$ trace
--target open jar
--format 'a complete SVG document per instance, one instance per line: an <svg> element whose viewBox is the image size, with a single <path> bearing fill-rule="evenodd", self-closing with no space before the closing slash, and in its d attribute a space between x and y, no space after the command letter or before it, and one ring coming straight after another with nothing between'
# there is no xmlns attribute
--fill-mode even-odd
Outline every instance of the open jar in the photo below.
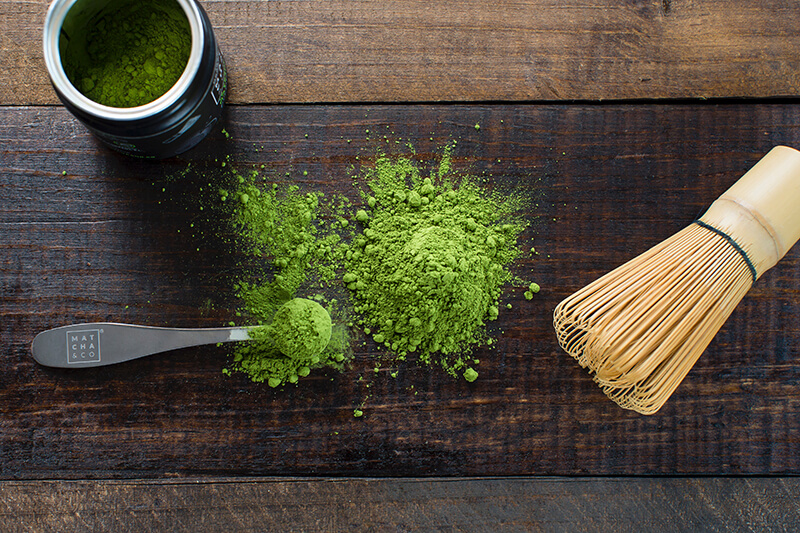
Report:
<svg viewBox="0 0 800 533"><path fill-rule="evenodd" d="M206 136L221 116L227 87L225 64L206 13L195 0L56 0L49 7L44 26L44 58L55 91L66 108L103 142L114 149L131 156L158 159L174 156L195 146Z"/></svg>

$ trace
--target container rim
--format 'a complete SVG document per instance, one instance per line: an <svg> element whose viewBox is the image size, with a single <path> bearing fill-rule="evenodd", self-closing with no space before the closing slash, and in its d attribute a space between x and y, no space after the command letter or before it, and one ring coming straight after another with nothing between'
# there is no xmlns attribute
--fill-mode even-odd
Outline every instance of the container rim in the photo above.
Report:
<svg viewBox="0 0 800 533"><path fill-rule="evenodd" d="M190 25L192 44L186 67L176 83L165 93L155 100L141 106L126 108L111 107L96 102L88 98L75 87L69 79L62 64L59 43L61 28L68 13L80 0L54 0L49 7L45 20L43 31L43 47L45 64L54 86L70 103L86 113L99 118L111 120L133 121L153 116L170 107L187 91L200 66L205 37L202 26L202 19L196 2L192 0L176 0L183 10Z"/></svg>

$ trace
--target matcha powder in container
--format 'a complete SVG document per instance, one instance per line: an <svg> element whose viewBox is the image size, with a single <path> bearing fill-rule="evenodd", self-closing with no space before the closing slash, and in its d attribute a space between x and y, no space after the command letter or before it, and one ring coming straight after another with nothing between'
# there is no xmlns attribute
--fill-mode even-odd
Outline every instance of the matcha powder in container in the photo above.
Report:
<svg viewBox="0 0 800 533"><path fill-rule="evenodd" d="M174 156L191 148L204 138L221 116L227 85L225 65L207 16L196 0L55 0L50 6L45 21L43 36L44 58L54 89L65 107L107 145L125 154L145 158L164 158Z"/></svg>
<svg viewBox="0 0 800 533"><path fill-rule="evenodd" d="M165 93L176 83L186 67L191 49L191 30L187 19L177 1L136 0L122 3L114 10L100 13L97 22L89 28L85 35L85 43L67 45L62 55L65 70L72 84L91 100L107 106L125 108L143 105L156 99Z"/></svg>

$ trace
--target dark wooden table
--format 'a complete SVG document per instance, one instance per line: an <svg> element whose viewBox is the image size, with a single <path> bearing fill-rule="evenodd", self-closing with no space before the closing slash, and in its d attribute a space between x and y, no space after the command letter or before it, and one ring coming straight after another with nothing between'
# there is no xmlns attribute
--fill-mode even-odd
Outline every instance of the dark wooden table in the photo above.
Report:
<svg viewBox="0 0 800 533"><path fill-rule="evenodd" d="M788 0L413 2L217 0L204 2L229 66L230 94L223 126L195 150L158 164L133 161L105 149L59 104L48 82L40 49L46 1L0 1L0 385L0 528L6 531L110 530L245 531L499 531L796 530L800 525L800 378L800 248L794 249L750 291L666 407L649 418L619 409L556 344L551 324L554 306L568 294L683 227L775 144L800 147L800 4ZM497 348L479 351L481 376L473 385L409 365L396 378L373 376L365 417L354 419L352 410L368 395L357 376L373 373L371 347L358 344L352 369L340 375L314 374L299 387L274 390L221 372L229 355L218 347L190 349L96 370L64 371L39 367L29 355L32 336L44 329L80 321L114 321L185 327L220 325L232 319L235 303L226 275L236 264L235 254L213 237L206 218L181 193L203 185L192 176L180 187L168 179L187 167L210 168L222 156L241 169L264 164L266 173L289 174L303 189L350 194L351 169L386 140L412 142L419 164L430 164L441 147L455 139L455 166L542 195L529 214L538 255L518 265L543 288L533 301L512 295L513 311L501 314Z"/></svg>

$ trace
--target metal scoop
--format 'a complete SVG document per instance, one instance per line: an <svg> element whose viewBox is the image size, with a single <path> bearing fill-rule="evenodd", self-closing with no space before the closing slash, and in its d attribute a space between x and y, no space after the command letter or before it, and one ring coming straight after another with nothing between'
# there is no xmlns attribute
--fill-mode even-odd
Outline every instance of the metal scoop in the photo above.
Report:
<svg viewBox="0 0 800 533"><path fill-rule="evenodd" d="M95 367L119 363L162 352L188 347L228 342L249 340L248 327L197 328L191 329L169 328L102 322L100 323L86 323L59 327L39 333L33 340L32 351L33 358L42 365L61 368Z"/></svg>
<svg viewBox="0 0 800 533"><path fill-rule="evenodd" d="M207 328L169 328L113 323L85 323L60 327L39 333L34 339L32 345L32 354L35 360L42 365L61 368L94 367L119 363L162 352L188 347L227 342L251 340L249 333L252 329L266 326ZM322 351L330 340L332 323L328 311L315 301L303 298L295 298L283 304L275 314L273 324L283 324L278 328L268 326L272 340L281 352L292 358L304 358Z"/></svg>

